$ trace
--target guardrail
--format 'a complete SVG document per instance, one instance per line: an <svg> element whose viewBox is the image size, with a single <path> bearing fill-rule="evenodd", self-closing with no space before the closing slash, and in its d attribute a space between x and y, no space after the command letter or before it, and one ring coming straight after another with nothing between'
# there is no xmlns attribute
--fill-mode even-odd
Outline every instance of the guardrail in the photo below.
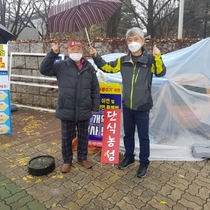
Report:
<svg viewBox="0 0 210 210"><path fill-rule="evenodd" d="M56 78L52 77L44 76L32 76L28 75L14 74L12 71L12 61L14 56L30 56L39 57L39 56L43 57L47 55L44 53L27 53L15 52L11 52L10 54L10 58L9 75L9 85L13 84L30 86L47 88L51 88L58 89L58 86L54 85L42 84L40 84L36 82L30 82L16 81L12 81L11 79L12 77L30 79L42 80L53 81L57 81ZM50 111L54 112L56 110L52 109L45 108L39 107L29 106L21 104L14 104L21 107L31 108L41 110ZM64 54L60 54L58 60L64 60Z"/></svg>

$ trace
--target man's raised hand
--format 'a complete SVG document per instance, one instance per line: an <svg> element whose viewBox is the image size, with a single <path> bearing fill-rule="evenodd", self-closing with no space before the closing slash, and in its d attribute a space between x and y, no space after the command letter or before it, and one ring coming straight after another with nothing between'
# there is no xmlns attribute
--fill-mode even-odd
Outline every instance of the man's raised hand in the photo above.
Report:
<svg viewBox="0 0 210 210"><path fill-rule="evenodd" d="M56 45L52 46L52 50L55 54L59 54L60 52L60 44L54 44Z"/></svg>
<svg viewBox="0 0 210 210"><path fill-rule="evenodd" d="M160 51L156 46L157 45L154 45L153 48L153 56L156 56L162 53Z"/></svg>
<svg viewBox="0 0 210 210"><path fill-rule="evenodd" d="M89 54L92 56L96 57L97 56L97 52L96 49L91 46L89 46Z"/></svg>

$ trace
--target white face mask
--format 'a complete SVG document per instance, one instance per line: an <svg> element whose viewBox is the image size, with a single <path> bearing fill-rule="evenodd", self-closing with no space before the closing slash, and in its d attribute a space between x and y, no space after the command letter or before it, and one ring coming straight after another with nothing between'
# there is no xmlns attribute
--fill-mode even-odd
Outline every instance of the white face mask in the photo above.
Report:
<svg viewBox="0 0 210 210"><path fill-rule="evenodd" d="M76 62L80 61L80 60L82 57L82 53L70 53L69 56L72 60Z"/></svg>
<svg viewBox="0 0 210 210"><path fill-rule="evenodd" d="M128 44L128 47L131 52L137 52L142 46L142 44L138 42L130 42L132 43Z"/></svg>

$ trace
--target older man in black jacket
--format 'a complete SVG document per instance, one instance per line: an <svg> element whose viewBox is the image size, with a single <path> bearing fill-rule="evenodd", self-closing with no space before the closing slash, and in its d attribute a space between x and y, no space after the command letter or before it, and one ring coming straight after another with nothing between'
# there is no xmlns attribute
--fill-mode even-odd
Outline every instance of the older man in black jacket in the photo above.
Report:
<svg viewBox="0 0 210 210"><path fill-rule="evenodd" d="M84 46L79 42L73 41L68 44L67 51L69 57L68 59L55 62L55 60L58 56L60 52L60 46L57 44L53 46L51 50L46 56L40 66L40 73L47 76L56 76L58 84L58 98L55 116L61 120L62 136L62 153L63 161L62 172L64 173L69 172L73 159L72 142L75 136L75 127L77 127L78 135L78 162L86 168L91 168L92 166L87 159L88 141L88 132L89 122L93 112L99 111L100 99L99 85L95 69L87 59L83 56L84 52Z"/></svg>

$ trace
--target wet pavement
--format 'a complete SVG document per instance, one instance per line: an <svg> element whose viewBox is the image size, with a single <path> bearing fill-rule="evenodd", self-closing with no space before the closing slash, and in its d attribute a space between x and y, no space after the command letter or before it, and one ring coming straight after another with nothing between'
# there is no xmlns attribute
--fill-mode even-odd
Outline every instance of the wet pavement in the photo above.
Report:
<svg viewBox="0 0 210 210"><path fill-rule="evenodd" d="M136 174L138 167L138 163L125 170L119 170L116 165L100 164L100 152L88 156L94 167L87 170L77 163L77 155L74 151L74 160L70 172L66 174L62 174L60 170L62 162L60 146L61 140L60 121L54 117L54 113L47 112L23 108L18 108L18 111L12 112L12 121L13 131L12 135L0 135L0 210L40 210L44 209L57 210L88 210L92 209L97 210L140 210L152 210L156 209L165 210L171 209L178 210L188 209L199 210L210 210L210 160L205 160L196 162L176 161L151 161L148 173L146 177L141 179L137 178ZM39 155L50 155L54 157L56 166L55 170L47 175L43 176L33 176L28 173L28 160ZM120 159L123 158L121 154Z"/></svg>

